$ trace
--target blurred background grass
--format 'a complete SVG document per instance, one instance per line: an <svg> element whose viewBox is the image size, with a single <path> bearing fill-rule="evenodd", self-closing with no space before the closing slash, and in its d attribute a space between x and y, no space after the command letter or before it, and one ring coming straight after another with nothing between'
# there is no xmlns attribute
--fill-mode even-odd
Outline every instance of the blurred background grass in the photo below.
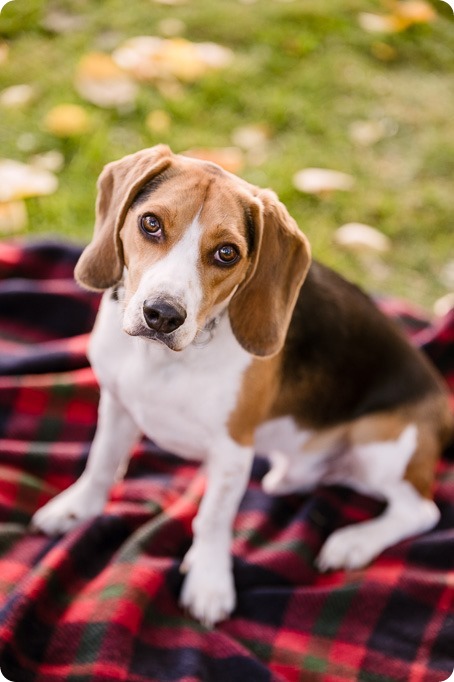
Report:
<svg viewBox="0 0 454 682"><path fill-rule="evenodd" d="M453 259L454 91L454 17L447 3L433 0L434 20L397 33L369 33L358 22L359 12L387 12L392 2L357 0L248 0L189 0L166 5L150 0L48 0L16 0L7 4L0 15L0 37L9 47L8 59L0 68L0 90L21 83L34 84L37 94L31 105L0 110L0 156L25 161L40 151L58 150L65 156L56 194L28 200L29 224L24 236L52 234L82 242L88 241L92 231L96 178L105 163L155 143L167 142L175 152L195 147L231 147L235 129L247 125L264 125L270 134L266 153L259 163L247 163L240 174L253 183L274 188L310 239L315 256L369 289L404 297L428 308L452 286L446 271ZM82 55L94 51L110 52L127 38L139 35L162 35L171 30L192 41L213 41L230 48L235 56L229 67L167 92L150 84L141 84L135 106L127 110L103 109L81 100L74 87L74 75ZM371 261L333 245L333 234L340 225L351 221L372 224L392 240L392 249L384 256ZM350 173L357 179L353 191L317 196L302 194L291 184L294 173L308 166L325 167ZM50 110L59 103L81 103L88 112L92 128L83 135L60 138L46 131L43 121ZM382 123L387 134L373 143L359 144L351 131L356 122ZM166 112L169 124L158 132L146 124L147 116L154 110ZM56 12L74 20L63 29L53 28L47 17Z"/></svg>

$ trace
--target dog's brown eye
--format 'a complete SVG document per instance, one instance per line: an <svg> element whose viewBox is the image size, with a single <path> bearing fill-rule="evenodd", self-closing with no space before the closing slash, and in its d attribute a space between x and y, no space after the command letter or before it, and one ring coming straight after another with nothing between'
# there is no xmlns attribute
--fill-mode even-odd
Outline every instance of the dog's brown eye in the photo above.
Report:
<svg viewBox="0 0 454 682"><path fill-rule="evenodd" d="M239 260L240 255L236 247L230 244L225 244L218 248L214 255L215 261L218 263L225 265L229 265L233 264Z"/></svg>
<svg viewBox="0 0 454 682"><path fill-rule="evenodd" d="M162 232L162 227L160 219L156 215L152 214L146 214L140 217L140 226L143 232L149 235L156 236L160 236Z"/></svg>

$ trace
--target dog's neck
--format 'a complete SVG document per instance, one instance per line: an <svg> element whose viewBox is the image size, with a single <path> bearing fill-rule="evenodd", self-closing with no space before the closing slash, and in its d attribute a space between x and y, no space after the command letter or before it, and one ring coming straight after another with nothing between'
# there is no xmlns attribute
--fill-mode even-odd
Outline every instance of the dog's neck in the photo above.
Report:
<svg viewBox="0 0 454 682"><path fill-rule="evenodd" d="M213 308L210 316L204 326L197 334L191 345L197 348L205 348L213 339L219 326L221 321L227 313L230 302L239 287L237 285L224 301Z"/></svg>
<svg viewBox="0 0 454 682"><path fill-rule="evenodd" d="M213 339L221 320L227 309L225 308L224 310L215 316L209 319L205 325L197 334L194 340L191 345L197 348L203 348L207 346Z"/></svg>

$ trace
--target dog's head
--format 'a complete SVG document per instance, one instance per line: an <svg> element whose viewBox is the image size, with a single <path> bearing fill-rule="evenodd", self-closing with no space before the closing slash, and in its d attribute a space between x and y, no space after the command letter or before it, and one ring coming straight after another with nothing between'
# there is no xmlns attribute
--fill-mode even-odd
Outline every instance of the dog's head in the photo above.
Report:
<svg viewBox="0 0 454 682"><path fill-rule="evenodd" d="M99 178L94 238L84 251L76 267L76 279L86 288L101 290L114 286L123 278L125 291L123 326L126 333L162 342L175 351L182 350L196 339L197 335L214 317L227 308L233 332L239 343L250 353L260 356L273 355L282 347L299 290L309 267L310 253L308 242L273 192L255 187L213 164L174 154L164 144L139 152L107 165Z"/></svg>

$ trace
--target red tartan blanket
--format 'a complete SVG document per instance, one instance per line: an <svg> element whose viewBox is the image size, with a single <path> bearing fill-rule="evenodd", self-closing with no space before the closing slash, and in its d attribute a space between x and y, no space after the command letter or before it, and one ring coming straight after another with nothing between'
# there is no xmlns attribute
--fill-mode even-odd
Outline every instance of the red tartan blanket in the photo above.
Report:
<svg viewBox="0 0 454 682"><path fill-rule="evenodd" d="M79 290L71 278L79 249L49 242L32 245L0 245L0 669L13 682L78 682L123 680L127 682L283 682L353 682L442 682L454 669L454 450L447 452L438 469L436 498L443 515L434 531L391 548L365 570L318 575L312 563L327 535L336 527L373 516L381 510L381 504L340 486L321 488L310 496L268 497L259 485L267 467L259 456L235 525L234 571L239 604L232 618L209 631L178 608L178 595L182 580L178 567L191 541L190 525L203 489L203 476L197 466L160 451L147 440L136 447L125 480L115 486L104 514L61 540L28 533L27 524L37 508L76 479L82 472L95 426L98 389L85 357L87 338L96 313L98 297ZM387 311L403 322L416 343L423 344L454 390L454 315L435 328L400 304L386 302Z"/></svg>

